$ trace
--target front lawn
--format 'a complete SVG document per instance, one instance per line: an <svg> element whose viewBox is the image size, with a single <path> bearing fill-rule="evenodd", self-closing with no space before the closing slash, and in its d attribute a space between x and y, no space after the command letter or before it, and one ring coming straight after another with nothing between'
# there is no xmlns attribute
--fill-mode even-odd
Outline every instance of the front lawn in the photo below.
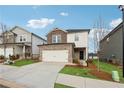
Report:
<svg viewBox="0 0 124 93"><path fill-rule="evenodd" d="M73 88L73 87L61 84L55 83L54 88Z"/></svg>
<svg viewBox="0 0 124 93"><path fill-rule="evenodd" d="M21 60L15 61L15 63L10 65L14 66L18 66L18 67L31 64L33 63L37 63L30 59L25 59Z"/></svg>
<svg viewBox="0 0 124 93"><path fill-rule="evenodd" d="M61 73L73 75L84 77L94 78L98 78L97 77L89 73L90 71L90 69L86 68L70 67L66 66L59 72Z"/></svg>
<svg viewBox="0 0 124 93"><path fill-rule="evenodd" d="M119 68L118 66L108 63L104 62L100 62L100 70L103 71L107 72L108 73L112 74L112 71L115 71L113 70L118 71L120 78L120 82L123 83L124 83L123 73L122 72L122 68ZM98 65L98 61L96 60L93 61L95 65L98 66L97 63Z"/></svg>
<svg viewBox="0 0 124 93"><path fill-rule="evenodd" d="M124 83L123 73L122 72L122 68L119 67L119 66L104 62L100 62L99 65L100 63L100 71L97 71L98 61L97 60L93 60L93 63L89 63L89 66L87 67L78 67L74 66L76 67L70 66L66 66L59 72L62 73L72 75L78 76L91 78L95 79L99 79L104 80L112 81L112 71L118 71L120 78L120 83Z"/></svg>

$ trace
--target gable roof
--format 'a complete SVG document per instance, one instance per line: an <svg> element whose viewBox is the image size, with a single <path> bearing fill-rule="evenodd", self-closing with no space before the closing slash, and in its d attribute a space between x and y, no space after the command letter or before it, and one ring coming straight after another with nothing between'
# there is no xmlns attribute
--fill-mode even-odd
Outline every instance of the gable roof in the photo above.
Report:
<svg viewBox="0 0 124 93"><path fill-rule="evenodd" d="M48 32L46 36L52 32L57 30L62 31L66 33L68 32L66 31L58 28L54 28L54 29L49 32Z"/></svg>
<svg viewBox="0 0 124 93"><path fill-rule="evenodd" d="M86 30L89 34L90 30L91 29L67 29L66 31L69 33L82 32L86 32Z"/></svg>
<svg viewBox="0 0 124 93"><path fill-rule="evenodd" d="M10 31L12 32L14 29L18 28L23 30L39 38L45 41L47 41L45 39L35 34L30 32L23 28L18 26L13 27ZM13 31L13 33L14 33L14 32Z"/></svg>
<svg viewBox="0 0 124 93"><path fill-rule="evenodd" d="M30 33L33 35L47 42L48 41L43 38L33 33Z"/></svg>
<svg viewBox="0 0 124 93"><path fill-rule="evenodd" d="M9 30L9 31L2 32L0 35L1 36L4 34L8 33L12 33L13 35L17 36L17 34Z"/></svg>
<svg viewBox="0 0 124 93"><path fill-rule="evenodd" d="M122 22L117 26L109 33L99 42L101 43L102 42L112 35L118 31L120 31L118 29L122 28L123 22Z"/></svg>
<svg viewBox="0 0 124 93"><path fill-rule="evenodd" d="M53 31L58 30L62 31L66 33L70 33L81 32L88 32L89 34L90 30L91 29L71 29L63 30L58 28L54 28L53 30L49 32L46 36Z"/></svg>
<svg viewBox="0 0 124 93"><path fill-rule="evenodd" d="M13 29L14 31L17 27L18 28L25 31L29 33L32 33L23 28L19 26L15 26L9 31L13 32Z"/></svg>

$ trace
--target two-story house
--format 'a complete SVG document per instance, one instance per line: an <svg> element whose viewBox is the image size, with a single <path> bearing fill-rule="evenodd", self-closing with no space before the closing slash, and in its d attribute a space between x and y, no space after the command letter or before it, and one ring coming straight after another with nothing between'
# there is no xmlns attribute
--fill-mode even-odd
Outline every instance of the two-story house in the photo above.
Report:
<svg viewBox="0 0 124 93"><path fill-rule="evenodd" d="M100 41L100 55L99 53L100 60L105 61L112 61L113 59L113 63L118 63L116 64L122 65L123 63L123 38L122 40L123 36L122 38L123 31L122 33L123 29L122 31L123 25L122 21L118 26L117 26L109 33Z"/></svg>
<svg viewBox="0 0 124 93"><path fill-rule="evenodd" d="M7 56L5 57L9 57L9 55L20 55L20 57L24 58L28 56L29 57L35 57L39 55L39 49L37 45L41 44L45 44L46 42L47 41L37 35L26 30L18 26L16 26L9 31L2 33L0 37L0 55Z"/></svg>
<svg viewBox="0 0 124 93"><path fill-rule="evenodd" d="M55 28L55 29L48 33L47 36L47 44L42 45L38 45L40 50L40 60L44 62L73 62L73 59L75 59L79 60L79 62L82 60L87 60L88 56L88 34L90 31L90 29L69 29L65 31L66 30L60 30L62 29Z"/></svg>

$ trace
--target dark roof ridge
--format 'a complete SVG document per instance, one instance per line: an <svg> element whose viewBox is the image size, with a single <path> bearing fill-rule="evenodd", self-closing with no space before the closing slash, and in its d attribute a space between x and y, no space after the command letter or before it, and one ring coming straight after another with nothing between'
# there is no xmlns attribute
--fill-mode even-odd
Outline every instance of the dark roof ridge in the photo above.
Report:
<svg viewBox="0 0 124 93"><path fill-rule="evenodd" d="M99 42L101 42L108 38L109 37L117 31L118 31L118 29L122 27L122 23L124 22L122 22L118 25L111 31Z"/></svg>

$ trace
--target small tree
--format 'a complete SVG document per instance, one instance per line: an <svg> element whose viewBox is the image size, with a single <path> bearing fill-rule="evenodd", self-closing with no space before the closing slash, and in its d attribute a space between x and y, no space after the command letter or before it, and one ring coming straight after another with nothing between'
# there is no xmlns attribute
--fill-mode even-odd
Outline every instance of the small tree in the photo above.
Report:
<svg viewBox="0 0 124 93"><path fill-rule="evenodd" d="M0 26L1 31L0 36L0 41L3 45L4 51L4 60L6 60L6 49L7 37L8 36L7 31L6 25L5 25L1 23Z"/></svg>
<svg viewBox="0 0 124 93"><path fill-rule="evenodd" d="M99 57L100 47L100 42L105 36L108 32L107 28L106 27L105 23L101 17L100 15L94 24L93 30L94 32L94 37L93 35L94 43L94 53L97 53L98 57L98 59L97 70L100 71Z"/></svg>

